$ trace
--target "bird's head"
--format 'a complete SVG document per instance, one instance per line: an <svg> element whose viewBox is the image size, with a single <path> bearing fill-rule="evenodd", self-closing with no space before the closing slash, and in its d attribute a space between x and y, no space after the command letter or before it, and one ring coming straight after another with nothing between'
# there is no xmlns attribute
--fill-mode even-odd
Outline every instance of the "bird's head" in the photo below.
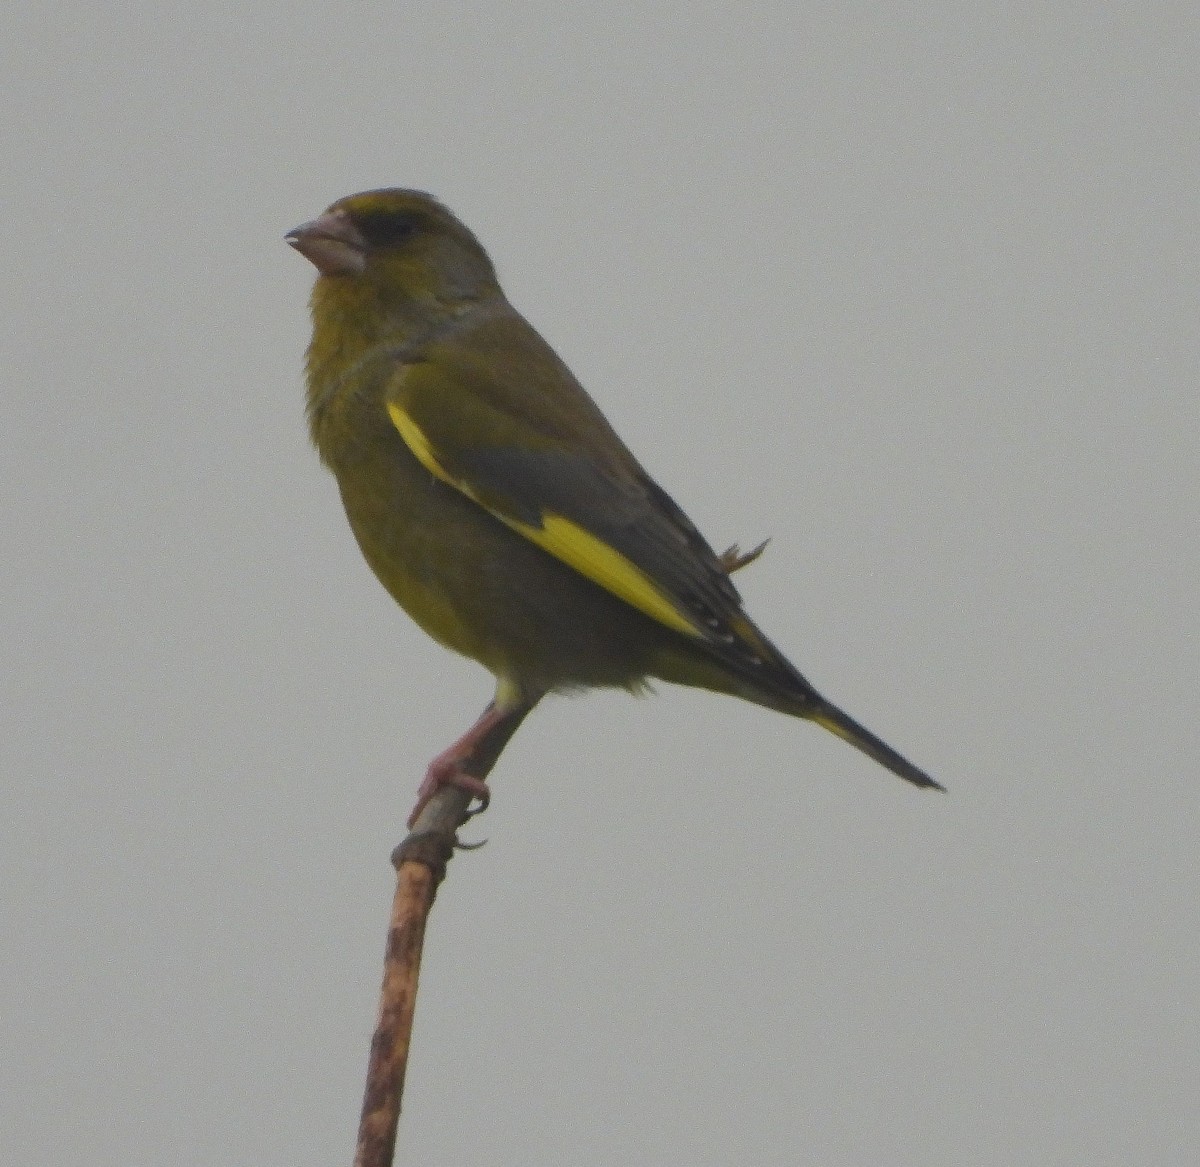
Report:
<svg viewBox="0 0 1200 1167"><path fill-rule="evenodd" d="M406 313L450 308L497 291L495 271L488 256L471 231L434 198L422 192L402 189L383 189L351 195L334 202L321 216L290 231L285 240L314 264L322 278L317 282L335 295L368 292L379 304Z"/></svg>

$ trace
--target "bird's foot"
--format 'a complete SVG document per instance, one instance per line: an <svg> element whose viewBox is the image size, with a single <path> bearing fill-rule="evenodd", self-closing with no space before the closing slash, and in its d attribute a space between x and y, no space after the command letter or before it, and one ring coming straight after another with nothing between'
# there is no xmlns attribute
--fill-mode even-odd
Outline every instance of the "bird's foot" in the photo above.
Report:
<svg viewBox="0 0 1200 1167"><path fill-rule="evenodd" d="M766 548L770 541L769 539L762 542L750 551L745 553L741 552L740 547L735 543L717 557L720 564L726 574L732 574L758 559Z"/></svg>
<svg viewBox="0 0 1200 1167"><path fill-rule="evenodd" d="M447 785L457 787L470 793L480 804L467 817L471 817L485 811L490 801L490 790L482 779L469 773L467 769L490 734L500 725L513 719L514 711L501 709L492 701L471 728L461 737L431 761L418 792L417 802L408 820L408 826L411 830L421 813L440 788Z"/></svg>
<svg viewBox="0 0 1200 1167"><path fill-rule="evenodd" d="M449 785L467 791L480 803L464 817L463 821L485 811L490 801L490 791L484 780L501 752L517 728L539 699L542 694L522 694L513 686L507 686L504 696L509 699L502 701L499 686L497 698L490 702L473 726L455 742L431 761L419 790L418 800L408 820L410 830L440 788Z"/></svg>
<svg viewBox="0 0 1200 1167"><path fill-rule="evenodd" d="M481 804L470 812L471 816L484 812L490 800L490 791L485 782L465 772L462 768L466 759L458 749L457 744L438 756L430 764L419 788L417 801L408 819L408 827L412 829L421 813L439 790L444 786L454 786L469 792Z"/></svg>

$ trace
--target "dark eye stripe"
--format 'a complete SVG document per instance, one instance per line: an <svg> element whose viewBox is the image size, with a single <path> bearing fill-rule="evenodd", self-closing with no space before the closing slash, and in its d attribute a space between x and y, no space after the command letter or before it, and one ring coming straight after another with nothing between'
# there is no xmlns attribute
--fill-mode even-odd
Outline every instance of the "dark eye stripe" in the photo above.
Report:
<svg viewBox="0 0 1200 1167"><path fill-rule="evenodd" d="M367 241L376 247L389 247L402 243L416 233L420 224L417 216L406 212L394 212L380 211L372 213L360 214L356 219L356 224Z"/></svg>

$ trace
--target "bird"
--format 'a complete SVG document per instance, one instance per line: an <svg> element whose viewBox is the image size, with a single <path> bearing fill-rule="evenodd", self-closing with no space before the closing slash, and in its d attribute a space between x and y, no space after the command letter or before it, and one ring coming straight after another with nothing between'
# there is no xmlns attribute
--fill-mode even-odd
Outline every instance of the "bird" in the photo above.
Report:
<svg viewBox="0 0 1200 1167"><path fill-rule="evenodd" d="M654 679L714 691L812 722L830 731L917 788L945 788L820 694L747 615L731 576L762 551L716 553L683 511L643 468L557 353L507 300L489 255L470 229L437 199L419 190L388 188L348 195L285 235L285 241L317 268L310 303L313 329L305 360L308 421L313 444L337 482L348 521L368 565L397 603L437 642L484 665L495 677L494 696L473 726L428 764L409 826L443 785L460 786L486 805L490 791L471 770L486 742L506 738L545 695L608 687L643 693Z"/></svg>

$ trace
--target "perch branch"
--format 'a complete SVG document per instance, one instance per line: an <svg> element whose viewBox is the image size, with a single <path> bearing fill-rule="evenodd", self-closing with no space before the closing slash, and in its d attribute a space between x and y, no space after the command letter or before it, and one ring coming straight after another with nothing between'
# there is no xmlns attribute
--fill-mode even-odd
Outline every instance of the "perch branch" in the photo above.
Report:
<svg viewBox="0 0 1200 1167"><path fill-rule="evenodd" d="M456 846L456 831L467 819L471 795L458 787L443 786L427 804L407 837L393 850L392 861L398 874L389 927L377 1024L372 1038L354 1167L392 1167L415 1007L426 922L438 888ZM465 769L474 777L485 779L523 718L523 713L500 724L481 744Z"/></svg>

